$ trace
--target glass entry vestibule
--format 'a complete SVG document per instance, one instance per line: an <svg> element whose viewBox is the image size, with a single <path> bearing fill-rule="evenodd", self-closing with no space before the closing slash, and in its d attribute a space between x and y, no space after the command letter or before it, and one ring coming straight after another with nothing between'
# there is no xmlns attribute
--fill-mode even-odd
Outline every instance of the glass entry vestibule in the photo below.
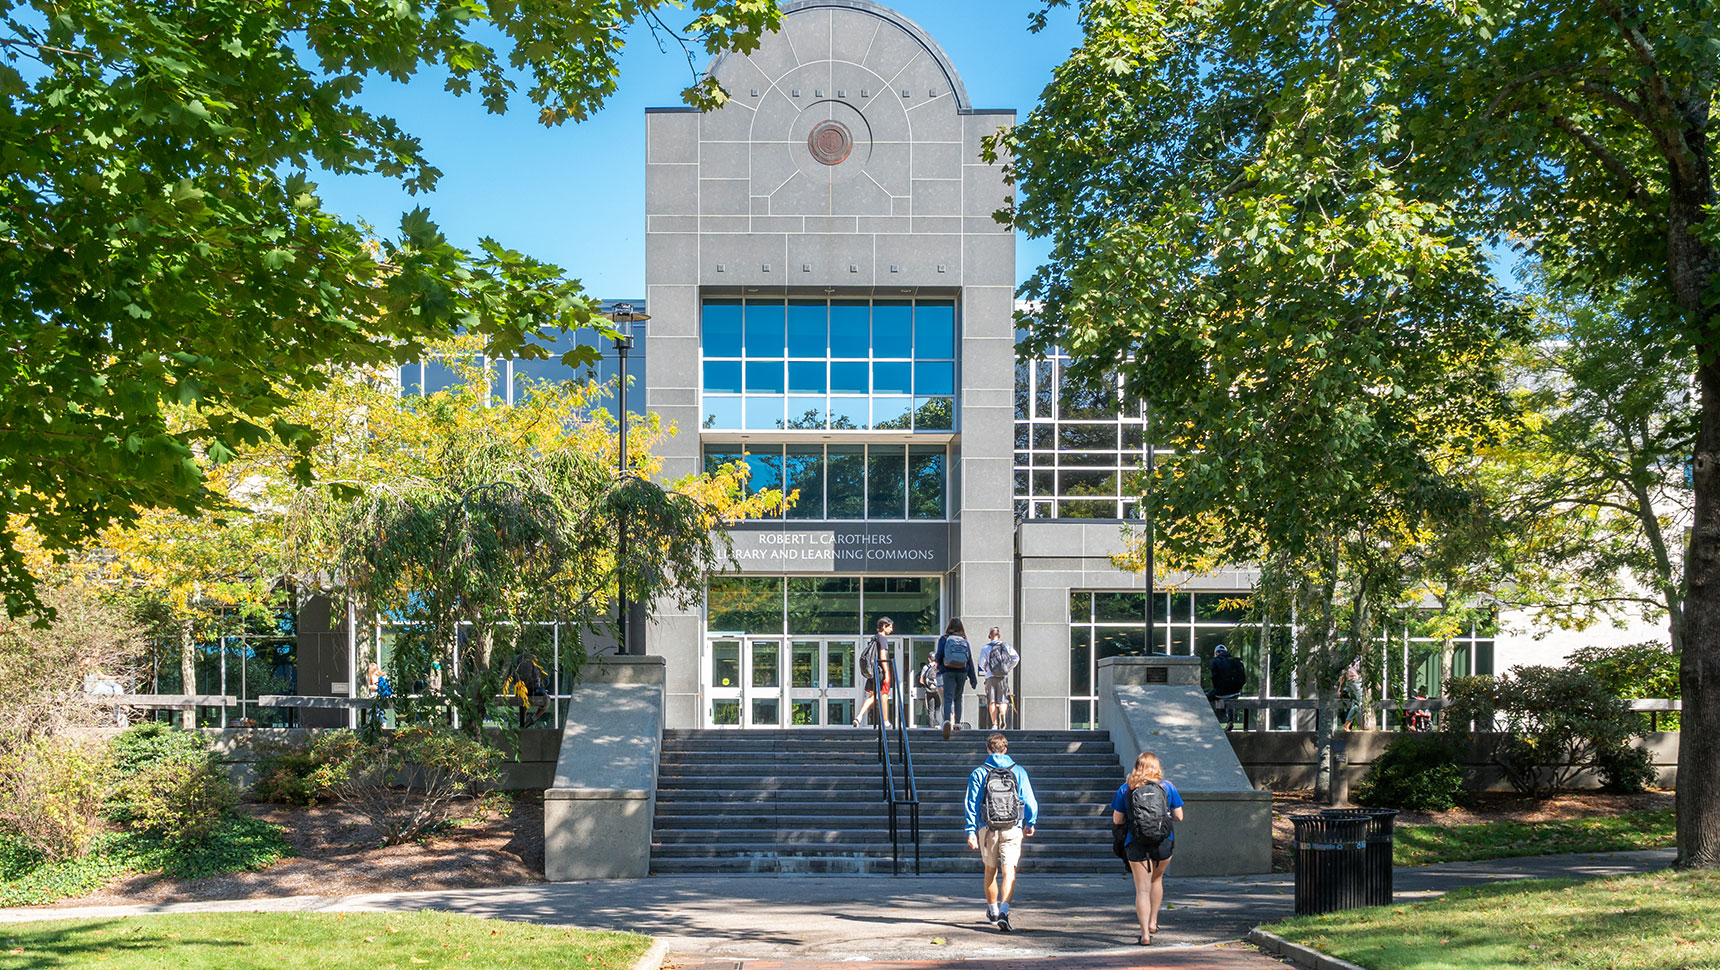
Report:
<svg viewBox="0 0 1720 970"><path fill-rule="evenodd" d="M943 617L941 577L746 576L715 579L708 588L705 638L701 665L704 723L713 727L766 728L840 726L851 724L859 703L864 676L856 669L860 647L880 616L889 616L896 622L891 644L897 649L897 670L911 692L915 676L909 659L926 653L940 631Z"/></svg>

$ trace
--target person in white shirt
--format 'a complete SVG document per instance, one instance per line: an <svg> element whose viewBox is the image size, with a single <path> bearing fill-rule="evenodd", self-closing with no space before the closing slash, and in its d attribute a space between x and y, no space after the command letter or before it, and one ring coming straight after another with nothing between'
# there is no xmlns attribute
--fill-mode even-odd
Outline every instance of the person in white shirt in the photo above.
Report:
<svg viewBox="0 0 1720 970"><path fill-rule="evenodd" d="M987 642L981 649L979 657L979 669L985 680L985 701L988 710L991 730L1001 730L1005 725L1008 711L1011 676L1020 658L1010 645L1002 640L1000 627L992 627Z"/></svg>

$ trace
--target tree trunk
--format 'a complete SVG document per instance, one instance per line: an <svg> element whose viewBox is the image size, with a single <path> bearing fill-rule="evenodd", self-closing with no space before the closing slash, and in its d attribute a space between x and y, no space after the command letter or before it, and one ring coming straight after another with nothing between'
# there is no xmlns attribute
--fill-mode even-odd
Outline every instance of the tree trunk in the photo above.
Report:
<svg viewBox="0 0 1720 970"><path fill-rule="evenodd" d="M1671 166L1672 183L1668 240L1669 268L1675 296L1697 338L1700 423L1693 461L1694 515L1687 558L1683 648L1680 666L1682 701L1678 786L1676 796L1678 866L1690 868L1720 868L1720 466L1720 309L1706 304L1705 295L1720 270L1720 257L1699 237L1707 207L1715 201L1706 136L1708 104L1680 105L1689 121L1683 139L1697 160L1690 171Z"/></svg>
<svg viewBox="0 0 1720 970"><path fill-rule="evenodd" d="M188 618L180 621L180 662L182 682L181 692L188 695L197 693L195 678L195 645L193 635L193 621ZM187 706L181 712L182 728L190 729L195 727L196 710L195 706Z"/></svg>

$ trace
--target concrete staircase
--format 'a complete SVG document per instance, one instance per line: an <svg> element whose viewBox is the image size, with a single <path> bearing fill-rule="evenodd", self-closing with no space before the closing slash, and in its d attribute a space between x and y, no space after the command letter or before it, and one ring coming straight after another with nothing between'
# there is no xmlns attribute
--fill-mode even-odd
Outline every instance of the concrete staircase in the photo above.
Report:
<svg viewBox="0 0 1720 970"><path fill-rule="evenodd" d="M874 728L817 730L665 730L659 768L650 868L653 874L709 872L774 873L890 873L891 851ZM1009 754L1026 768L1040 804L1041 821L1023 856L1024 872L1120 873L1121 865L1111 852L1108 803L1124 777L1108 734L1098 731L1012 731ZM968 775L984 758L986 730L963 730L946 742L936 731L910 731L920 802L922 872L978 872L979 858L965 844L963 805ZM902 809L904 873L912 873L912 846L906 839L907 810Z"/></svg>

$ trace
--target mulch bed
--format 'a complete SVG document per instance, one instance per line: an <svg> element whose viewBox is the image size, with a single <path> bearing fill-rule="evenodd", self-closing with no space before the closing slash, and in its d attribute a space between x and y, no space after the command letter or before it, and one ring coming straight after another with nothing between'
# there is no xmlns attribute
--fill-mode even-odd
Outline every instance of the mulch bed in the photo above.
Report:
<svg viewBox="0 0 1720 970"><path fill-rule="evenodd" d="M1457 825L1504 821L1535 822L1617 815L1626 812L1672 808L1675 797L1674 792L1657 790L1635 795L1621 795L1598 792L1565 793L1546 799L1529 799L1512 792L1473 793L1474 805L1443 812L1402 812L1395 818L1396 825ZM1274 792L1273 819L1273 862L1275 871L1290 871L1290 846L1294 830L1289 815L1319 810L1321 806L1314 802L1312 790Z"/></svg>
<svg viewBox="0 0 1720 970"><path fill-rule="evenodd" d="M246 803L240 811L280 825L296 854L265 870L188 880L155 875L127 876L88 896L60 901L56 907L170 902L298 895L341 896L378 892L463 889L543 882L543 812L541 792L518 793L498 811L487 812L403 845L384 847L366 822L338 804L305 808Z"/></svg>

